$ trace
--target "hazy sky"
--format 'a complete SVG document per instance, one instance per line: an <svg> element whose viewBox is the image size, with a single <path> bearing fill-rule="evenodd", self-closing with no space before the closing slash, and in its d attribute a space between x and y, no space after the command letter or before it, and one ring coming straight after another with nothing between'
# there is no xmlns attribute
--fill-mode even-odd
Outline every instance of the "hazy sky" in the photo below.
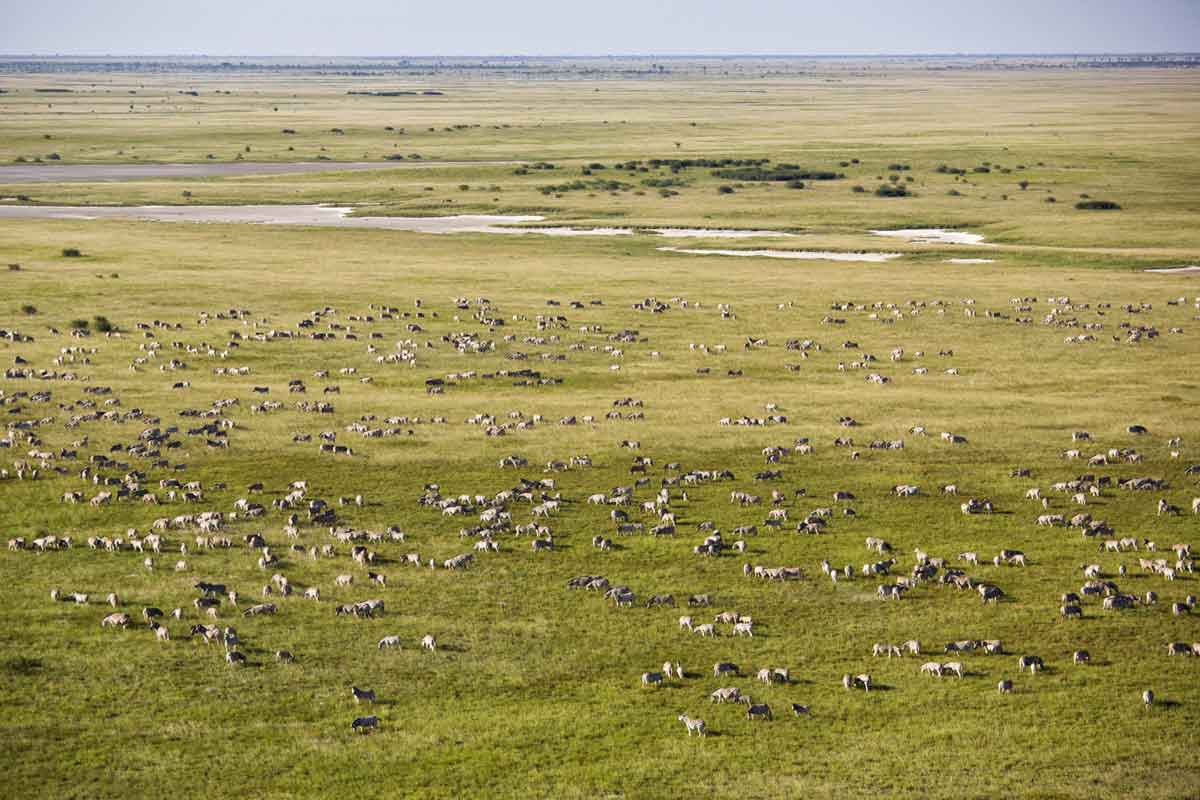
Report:
<svg viewBox="0 0 1200 800"><path fill-rule="evenodd" d="M52 54L173 54L345 56L352 55L797 54L1117 52L1200 50L1200 0L721 0L421 0L0 0L0 52Z"/></svg>

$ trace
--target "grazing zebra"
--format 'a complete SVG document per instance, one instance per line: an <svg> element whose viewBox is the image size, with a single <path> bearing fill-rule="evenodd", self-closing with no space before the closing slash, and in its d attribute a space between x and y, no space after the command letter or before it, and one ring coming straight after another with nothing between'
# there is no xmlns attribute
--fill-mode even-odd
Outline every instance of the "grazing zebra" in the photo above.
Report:
<svg viewBox="0 0 1200 800"><path fill-rule="evenodd" d="M357 718L352 722L352 730L356 731L360 734L368 734L378 728L379 720L378 716L369 716Z"/></svg>
<svg viewBox="0 0 1200 800"><path fill-rule="evenodd" d="M401 640L399 635L389 635L381 639L378 644L378 649L382 650L386 648L401 648Z"/></svg>
<svg viewBox="0 0 1200 800"><path fill-rule="evenodd" d="M765 704L756 704L748 706L747 715L747 719L753 720L758 719L772 720L773 718L769 705Z"/></svg>
<svg viewBox="0 0 1200 800"><path fill-rule="evenodd" d="M1011 694L1013 690L1013 682L1009 679L1003 679L998 684L998 691L1002 694Z"/></svg>
<svg viewBox="0 0 1200 800"><path fill-rule="evenodd" d="M952 672L960 679L964 677L964 669L961 662L948 662L941 665L943 672Z"/></svg>
<svg viewBox="0 0 1200 800"><path fill-rule="evenodd" d="M695 732L702 737L706 736L706 726L704 720L700 719L693 719L681 713L676 719L684 723L689 737Z"/></svg>
<svg viewBox="0 0 1200 800"><path fill-rule="evenodd" d="M1073 664L1081 664L1090 663L1090 653L1086 650L1076 650L1073 654Z"/></svg>
<svg viewBox="0 0 1200 800"><path fill-rule="evenodd" d="M736 702L740 696L740 690L736 687L719 688L710 694L710 702L715 703Z"/></svg>
<svg viewBox="0 0 1200 800"><path fill-rule="evenodd" d="M1143 703L1146 708L1151 707L1155 701L1155 696L1152 690L1147 689L1143 692L1142 697Z"/></svg>
<svg viewBox="0 0 1200 800"><path fill-rule="evenodd" d="M1025 655L1018 658L1019 672L1023 672L1027 667L1032 674L1044 668L1044 661L1038 656L1033 656Z"/></svg>
<svg viewBox="0 0 1200 800"><path fill-rule="evenodd" d="M737 665L727 662L719 662L714 665L713 672L714 677L719 677L726 673L731 673L735 675L739 675L740 671Z"/></svg>
<svg viewBox="0 0 1200 800"><path fill-rule="evenodd" d="M660 672L646 672L641 675L641 685L645 687L653 685L656 686L661 686L664 681L664 675Z"/></svg>
<svg viewBox="0 0 1200 800"><path fill-rule="evenodd" d="M938 677L942 676L943 669L941 664L937 662L925 662L920 668L920 673L934 675Z"/></svg>
<svg viewBox="0 0 1200 800"><path fill-rule="evenodd" d="M365 700L372 704L376 701L376 694L374 690L366 690L351 686L351 689L353 698L357 704Z"/></svg>
<svg viewBox="0 0 1200 800"><path fill-rule="evenodd" d="M795 703L791 703L791 708L795 716L799 717L803 715L807 716L811 715L810 708L807 706Z"/></svg>
<svg viewBox="0 0 1200 800"><path fill-rule="evenodd" d="M431 652L435 652L437 646L435 636L428 634L422 638L421 643L422 648L430 650Z"/></svg>

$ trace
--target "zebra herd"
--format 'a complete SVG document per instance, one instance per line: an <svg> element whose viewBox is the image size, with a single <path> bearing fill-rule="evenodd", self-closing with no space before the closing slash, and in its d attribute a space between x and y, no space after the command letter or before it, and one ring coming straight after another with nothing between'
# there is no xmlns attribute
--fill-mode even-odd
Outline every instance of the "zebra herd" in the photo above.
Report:
<svg viewBox="0 0 1200 800"><path fill-rule="evenodd" d="M8 551L47 557L74 549L97 561L136 552L148 574L176 550L175 571L187 577L216 554L245 559L265 576L256 603L245 606L228 582L198 581L190 637L222 645L229 666L247 663L236 628L215 623L234 612L269 636L286 629L293 597L325 609L323 597L339 596L329 615L348 627L386 618L384 592L396 593L397 574L383 568L449 572L468 581L470 572L527 557L552 566L586 523L595 558L621 564L620 550L672 546L682 530L705 538L687 547L703 567L771 590L808 592L808 570L797 562L752 563L791 530L819 548L855 527L861 508L884 502L897 510L936 503L959 523L994 519L1010 510L961 479L926 491L913 481L870 492L852 483L854 467L841 469L836 488L815 500L803 486L785 486L795 465L834 453L858 462L864 453L898 459L907 455L904 438L852 439L865 423L843 410L827 421L840 434L826 446L810 437L782 433L799 422L766 397L760 412L719 418L740 434L771 436L745 450L763 469L745 475L728 463L697 468L657 457L650 437L611 439L622 472L619 486L597 487L590 474L611 463L575 449L574 431L642 424L655 409L636 397L619 398L604 412L544 416L519 409L502 416L480 411L462 422L490 437L514 438L553 424L555 452L536 478L521 476L531 459L515 452L488 463L502 477L493 485L443 489L440 479L460 479L454 471L424 485L409 510L430 527L453 523L459 530L428 542L442 553L391 552L409 539L399 525L359 527L350 522L381 512L374 494L355 487L332 502L316 495L315 480L277 481L257 475L231 504L220 505L229 489L223 481L179 480L169 459L193 438L217 464L246 436L239 397L228 396L194 407L172 409L184 423L123 406L112 388L85 382L83 401L66 404L71 442L57 450L44 443L59 424L50 415L13 421L2 444L27 451L0 479L78 481L88 488L53 492L65 508L92 514L98 528L114 509L157 509L151 523L110 535L59 533L9 538ZM1041 570L1046 554L1040 548L936 553L929 546L900 551L875 531L863 540L869 560L837 566L821 557L822 591L859 593L899 607L960 589L989 609L1013 602L1001 584L1020 574L1009 567ZM1143 536L1117 536L1115 526L1092 516L1116 497L1158 496L1154 520L1184 516L1185 505L1169 502L1170 482L1139 473L1120 477L1092 472L1020 490L1042 508L1030 527L1047 533L1077 532L1092 554L1159 553L1158 544ZM248 323L227 348L145 339L134 372L157 363L173 374L190 368L185 359L236 359L238 349L303 335L254 322L248 309L234 309L198 319L198 328L218 319ZM410 426L450 426L446 416L362 414L341 428L291 434L294 445L318 441L321 455L363 456L385 437L413 434ZM1067 591L1056 605L1064 625L1084 624L1093 597L1103 612L1121 613L1157 605L1158 592L1121 592L1128 568L1086 564L1079 592ZM772 635L771 623L737 611L723 611L704 623L694 610L676 621L690 647L715 643L747 649ZM372 329L367 348L379 370L391 364L424 365L441 346L458 356L492 352L496 341L458 332L422 342L408 335L392 354L382 352ZM601 575L578 575L567 582L583 598L593 593L630 615L676 607L676 595L662 586L635 588ZM459 369L424 381L428 400L486 380L511 379L515 386L554 384L537 370L503 369L493 372ZM1191 545L1181 542L1161 550L1176 557L1138 557L1138 567L1164 594L1194 572ZM342 387L327 385L320 402L257 401L250 409L256 420L292 412L317 421L337 418ZM1122 446L1087 454L1078 445L1061 453L1064 462L1102 468L1144 469L1149 453ZM104 630L138 628L117 592L67 591L54 587L51 600L86 607L103 594L112 611L100 621ZM413 336L433 320L433 311L405 312L381 305L353 320L363 331L384 320L404 320ZM946 431L926 441L927 425L911 425L907 436L966 453L981 439L973 432ZM136 436L118 435L106 453L73 431L81 425L139 426ZM147 604L140 615L159 642L171 642L170 620L183 621L185 605L166 613ZM709 698L746 705L748 720L771 721L772 710L735 687L719 687ZM330 306L307 315L298 329L310 333L322 322L351 342L360 341ZM641 687L658 689L687 677L679 660L639 674ZM606 337L602 351L616 359L642 342L636 332L607 333L595 326L586 335ZM928 661L918 667L917 676L972 678L965 661ZM316 569L345 566L329 585L292 585L301 560ZM724 536L714 520L692 517L717 490L729 496ZM918 640L874 643L871 657L902 658L922 655ZM566 318L541 316L531 346L557 345ZM944 652L1000 654L998 639L950 641ZM753 673L765 686L793 686L791 667L764 666ZM409 634L389 633L369 644L383 658L393 658ZM499 328L493 303L464 301L491 335ZM843 675L844 689L879 690L869 672ZM17 392L2 398L20 411L52 400ZM1176 618L1189 618L1195 597L1164 602ZM1200 656L1200 644L1169 642L1166 655ZM1018 658L1018 674L1040 672L1046 665L1038 655ZM307 654L272 648L278 663L303 665ZM709 608L716 592L685 595L689 609ZM713 680L742 675L733 661L715 663ZM785 350L815 357L821 345L799 340ZM308 395L304 378L294 377L282 389L290 396ZM352 730L369 733L380 725L376 716L354 719ZM439 651L435 636L410 634L420 650ZM689 735L707 733L705 722L680 714ZM925 353L896 347L892 362L923 358ZM363 438L359 453L334 442L348 434ZM898 304L837 310L876 313L901 310ZM716 345L693 348L707 357L723 357L728 348ZM522 556L501 543L530 536ZM1032 481L1030 469L1018 467L1007 474L1011 480ZM1144 426L1129 424L1124 434L1152 440ZM374 692L352 687L355 701L374 702ZM213 375L243 377L242 368L221 366ZM1091 664L1088 650L1075 649L1072 664ZM1174 460L1182 450L1182 440L1172 436L1167 445ZM769 348L769 339L750 337L746 349ZM1071 442L1093 442L1090 432L1074 431ZM346 363L335 374L358 377L357 367ZM381 596L349 598L365 585ZM912 312L945 308L921 302L908 307ZM998 683L1001 694L1015 691L1011 678ZM863 578L875 583L875 592L857 590ZM796 716L808 716L809 705L792 704ZM512 351L505 358L524 362L529 354ZM328 381L329 367L313 371L313 377ZM181 397L199 387L179 381ZM742 566L726 566L734 552Z"/></svg>

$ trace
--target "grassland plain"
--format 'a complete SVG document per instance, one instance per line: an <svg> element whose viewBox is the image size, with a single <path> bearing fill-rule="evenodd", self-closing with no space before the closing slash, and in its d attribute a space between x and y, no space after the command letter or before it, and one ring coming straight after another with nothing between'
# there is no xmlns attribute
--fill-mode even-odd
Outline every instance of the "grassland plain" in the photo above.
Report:
<svg viewBox="0 0 1200 800"><path fill-rule="evenodd" d="M203 507L228 511L254 480L277 498L290 480L309 479L316 497L364 494L367 507L338 512L356 528L402 527L409 541L378 545L389 588L335 588L333 578L358 566L289 552L279 513L229 525L231 537L262 530L296 587L320 586L321 603L281 598L277 617L221 616L238 629L251 666L236 671L172 620L169 644L142 629L101 631L99 597L116 590L135 617L143 605L190 608L196 579L218 579L252 597L269 578L246 548L189 552L187 572L143 569L141 553L93 553L83 542L198 507L59 504L64 490L96 491L71 474L0 482L0 523L8 536L73 535L72 550L0 554L9 622L0 631L3 765L11 797L153 797L187 780L211 796L682 796L1196 796L1200 789L1192 732L1200 720L1197 659L1165 656L1165 642L1200 640L1195 615L1172 616L1168 603L1198 592L1191 574L1170 583L1136 569L1137 554L1101 554L1074 530L1037 528L1024 490L1087 472L1165 477L1169 502L1190 506L1199 433L1193 276L1144 274L1141 268L1197 261L1196 79L1189 72L953 74L906 71L779 81L464 83L420 104L344 95L363 79L6 76L0 103L0 158L57 151L66 162L201 161L210 152L263 160L382 158L404 126L402 149L428 158L553 161L555 176L517 175L506 165L278 177L5 187L38 203L369 203L390 214L531 211L575 223L801 229L803 247L898 250L905 258L882 265L663 255L654 237L564 239L116 221L0 221L0 261L10 263L0 320L36 339L0 348L45 369L68 346L97 347L77 382L3 380L4 392L52 390L52 402L11 401L12 419L57 418L37 431L47 451L89 436L80 460L136 438L142 423L62 425L85 385L111 386L123 409L140 408L172 425L179 411L236 396L229 450L210 450L192 436L166 455L182 472L148 468L146 486L174 475L208 486ZM466 550L460 521L415 502L428 482L447 495L497 493L550 460L583 453L596 465L554 475L568 505L552 522L557 549L541 554L510 538L464 573L401 566L404 552L442 560ZM587 495L632 482L623 438L640 440L656 488L665 463L733 470L738 480L689 489L676 538L618 537L612 553L590 547L591 536L612 533L607 508L585 505ZM961 551L1025 550L1031 566L969 569L1005 589L1006 602L984 607L976 595L925 583L894 604L875 598L876 578L831 584L816 565L871 561L866 535L891 541L907 574L915 546L952 559ZM858 516L834 519L824 535L761 532L743 556L695 557L703 519L726 532L765 516L728 503L731 488L764 493L762 448L806 436L817 450L781 464L793 519L850 489ZM618 160L684 157L764 158L847 172L798 190L749 183L724 196L708 169L687 169L673 198L611 169ZM754 640L689 636L669 609L621 609L564 583L577 574L603 574L646 595L713 593L717 611L733 608L756 618ZM260 328L289 329L325 305L364 339L246 341L225 361L170 349L171 340L222 348L241 321L198 322L198 314L246 307ZM1108 489L1087 508L1125 536L1197 544L1196 516L1156 517L1154 495ZM952 639L1001 638L1007 656L967 655L964 680L919 678L916 659L871 659L871 644L914 638L934 653ZM790 686L731 681L776 710L774 723L748 723L740 706L709 706L712 663L790 667ZM1060 595L1082 584L1081 564L1096 562L1128 593L1160 592L1160 605L1107 613L1089 599L1082 621L1059 620ZM882 244L867 229L921 225L967 226L1001 247ZM425 378L524 366L564 380L559 386L519 387L502 380L462 381L430 396ZM1143 464L1090 468L1061 459L1074 429L1093 432L1091 451L1137 447ZM447 424L412 424L413 436L361 440L343 428L365 415L445 416ZM134 324L159 319L184 326L155 336L186 370L128 369L144 341ZM286 383L339 384L332 418L292 410ZM542 193L596 161L635 190ZM1070 296L1080 321L1104 323L1090 344L1064 343L1083 329L1042 325L1049 297ZM352 736L350 684L377 690L378 735ZM413 367L377 364L365 332L382 332L381 353L405 339L431 340ZM491 438L463 419L517 410L549 423ZM870 194L889 163L911 164L917 196L884 199ZM780 585L742 577L741 563L803 565L809 579ZM967 516L935 491L945 482L993 500L1000 514ZM449 300L485 296L508 323L491 334ZM333 617L333 605L375 596L387 600L388 614L368 621ZM351 459L321 455L291 435L328 430L356 451ZM440 337L464 329L498 340L495 353L462 355ZM640 690L637 677L670 658L689 673L661 690ZM717 425L719 417L759 416L776 402L789 423L760 429ZM884 325L870 303L945 300ZM53 335L97 314L115 322L121 336ZM1152 323L1163 335L1134 345L1110 341L1120 322ZM846 339L882 359L868 370L838 371ZM131 80L180 106L126 110ZM603 420L615 399L643 399L645 421ZM704 302L652 315L630 307L647 296ZM1071 207L1080 193L1119 201L1121 212L1089 214ZM252 387L268 385L283 410L251 415ZM414 310L424 300L424 319L380 320L371 303ZM1017 654L1041 654L1049 668L1035 678L1015 674ZM1015 170L955 176L935 171L941 163L972 169L986 161ZM868 671L880 690L845 692L841 675ZM804 359L782 347L787 338L815 338L824 348ZM89 606L50 602L51 586L92 594ZM686 738L678 713L706 718L709 738ZM607 335L627 328L643 337L612 358ZM1016 325L1013 297L1033 297L1034 325ZM536 314L565 314L569 328L537 333ZM499 470L496 462L514 452L529 458L528 471ZM78 89L50 101L29 89L51 83ZM302 526L300 544L331 542L323 527ZM400 652L379 652L374 642L393 632L405 640ZM891 498L895 483L919 483L926 496ZM900 438L903 451L867 450L865 441ZM444 647L432 656L416 646L431 631ZM791 701L812 705L811 719L786 716ZM691 351L690 342L729 345L726 354ZM996 258L995 264L946 265L959 256ZM560 417L587 414L595 425L558 426ZM214 375L214 366L249 366L247 376ZM943 429L967 436L964 447L940 442ZM1013 696L995 693L1001 677L1018 679ZM1094 663L1073 667L1070 653L1082 646ZM831 442L853 435L862 459ZM1170 458L1167 437L1182 436L1181 459ZM297 664L275 664L275 649L294 651ZM883 387L863 381L869 370L894 379ZM1167 702L1144 711L1143 688ZM768 337L769 347L742 349L748 337ZM192 531L167 534L175 549Z"/></svg>

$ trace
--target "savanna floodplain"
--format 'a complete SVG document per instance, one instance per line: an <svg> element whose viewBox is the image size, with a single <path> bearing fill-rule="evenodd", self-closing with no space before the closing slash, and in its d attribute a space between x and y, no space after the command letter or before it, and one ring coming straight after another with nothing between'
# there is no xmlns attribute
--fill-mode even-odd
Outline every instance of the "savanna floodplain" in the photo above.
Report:
<svg viewBox="0 0 1200 800"><path fill-rule="evenodd" d="M1200 613L1192 550L1200 547L1200 345L1200 79L1194 69L1088 67L1037 60L677 60L664 69L633 60L543 61L504 70L447 65L304 68L7 63L0 75L0 400L6 413L0 476L5 622L0 634L1 764L9 797L159 797L181 785L214 797L1098 797L1180 798L1200 794L1194 731L1200 720Z"/></svg>

